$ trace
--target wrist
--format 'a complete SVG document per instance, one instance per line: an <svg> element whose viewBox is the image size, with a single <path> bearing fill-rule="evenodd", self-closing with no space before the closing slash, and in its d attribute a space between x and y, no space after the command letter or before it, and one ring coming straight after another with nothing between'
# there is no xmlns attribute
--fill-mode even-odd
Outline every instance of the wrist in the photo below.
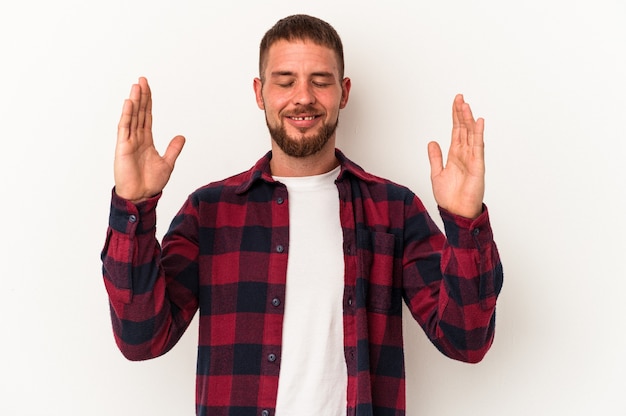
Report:
<svg viewBox="0 0 626 416"><path fill-rule="evenodd" d="M139 204L148 200L152 198L149 197L139 197L128 194L124 194L124 193L119 191L117 187L113 187L115 188L113 190L116 196L135 205Z"/></svg>

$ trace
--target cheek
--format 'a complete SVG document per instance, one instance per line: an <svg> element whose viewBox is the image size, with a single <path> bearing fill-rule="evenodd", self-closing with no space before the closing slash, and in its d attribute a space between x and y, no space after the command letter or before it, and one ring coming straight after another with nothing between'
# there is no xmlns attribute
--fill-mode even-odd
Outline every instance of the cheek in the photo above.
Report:
<svg viewBox="0 0 626 416"><path fill-rule="evenodd" d="M276 98L265 96L264 99L264 104L266 112L274 114L279 114L287 107L288 101L282 100L277 100Z"/></svg>

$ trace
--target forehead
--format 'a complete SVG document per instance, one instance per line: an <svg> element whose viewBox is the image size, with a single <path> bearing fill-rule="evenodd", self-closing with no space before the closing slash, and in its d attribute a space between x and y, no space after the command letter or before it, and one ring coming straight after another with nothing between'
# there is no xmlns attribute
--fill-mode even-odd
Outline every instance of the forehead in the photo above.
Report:
<svg viewBox="0 0 626 416"><path fill-rule="evenodd" d="M281 40L274 43L268 50L265 69L266 75L270 75L275 72L292 72L296 73L307 72L328 72L337 75L339 69L337 56L331 48L319 45L309 41L291 41Z"/></svg>

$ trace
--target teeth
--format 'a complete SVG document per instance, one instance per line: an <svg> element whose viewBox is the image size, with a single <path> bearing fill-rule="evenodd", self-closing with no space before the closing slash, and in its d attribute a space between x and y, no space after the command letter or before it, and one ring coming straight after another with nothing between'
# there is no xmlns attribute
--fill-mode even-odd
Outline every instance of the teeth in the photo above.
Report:
<svg viewBox="0 0 626 416"><path fill-rule="evenodd" d="M312 116L309 116L305 117L292 117L293 120L300 121L309 121L314 119L316 117Z"/></svg>

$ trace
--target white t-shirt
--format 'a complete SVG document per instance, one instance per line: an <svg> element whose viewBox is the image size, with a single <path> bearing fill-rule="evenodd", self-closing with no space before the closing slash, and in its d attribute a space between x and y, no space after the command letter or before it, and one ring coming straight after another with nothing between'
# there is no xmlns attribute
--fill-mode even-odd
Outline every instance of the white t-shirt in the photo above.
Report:
<svg viewBox="0 0 626 416"><path fill-rule="evenodd" d="M286 294L276 416L342 416L346 414L347 392L347 371L344 352L343 313L344 271L343 238L339 214L339 198L335 181L339 173L340 167L325 174L308 177L275 177L274 179L286 185L288 191L290 231Z"/></svg>

